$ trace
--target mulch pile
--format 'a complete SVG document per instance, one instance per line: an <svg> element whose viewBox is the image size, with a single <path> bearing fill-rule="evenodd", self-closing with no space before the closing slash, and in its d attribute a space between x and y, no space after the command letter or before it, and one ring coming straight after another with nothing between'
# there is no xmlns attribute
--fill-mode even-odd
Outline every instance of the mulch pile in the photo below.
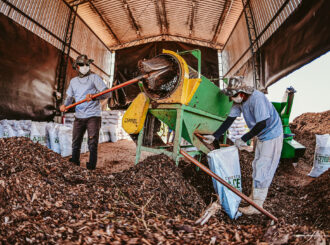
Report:
<svg viewBox="0 0 330 245"><path fill-rule="evenodd" d="M329 134L330 132L330 110L320 113L305 113L294 119L290 126L290 128L294 130L294 131L303 132L303 131L308 132L312 134Z"/></svg>
<svg viewBox="0 0 330 245"><path fill-rule="evenodd" d="M193 219L200 215L200 210L203 210L206 206L195 187L189 183L183 178L182 173L169 158L164 155L158 155L149 157L132 168L115 175L117 186L120 186L126 196L140 206L144 205L148 202L148 208L155 211L160 214L166 215L170 214L174 217L178 215L182 217Z"/></svg>
<svg viewBox="0 0 330 245"><path fill-rule="evenodd" d="M109 243L114 244L155 244L170 243L201 244L256 243L260 241L276 242L281 241L296 243L310 239L309 235L314 234L311 240L322 239L323 235L322 231L318 231L321 235L316 237L313 228L301 226L292 226L280 223L275 225L262 226L251 223L247 225L238 225L214 217L205 226L196 226L194 222L206 205L203 199L198 193L198 189L191 185L191 181L185 178L186 172L175 166L173 162L164 156L153 156L132 168L121 173L111 175L107 174L101 169L91 172L71 164L50 150L25 138L11 138L9 139L0 139L0 148L2 153L0 157L0 212L1 216L0 231L0 241L6 243L60 244L64 243L89 244Z"/></svg>
<svg viewBox="0 0 330 245"><path fill-rule="evenodd" d="M262 227L252 225L239 227L221 222L215 219L207 225L202 227L195 226L193 220L184 217L197 217L197 211L193 212L191 208L203 209L205 205L192 186L188 185L180 175L172 161L163 156L151 157L150 162L155 164L140 164L131 169L119 174L107 175L101 170L90 172L82 168L72 165L50 150L25 138L12 138L8 139L0 139L0 148L2 153L0 157L0 212L1 216L0 231L0 241L6 243L60 244L64 243L91 244L98 244L107 242L113 244L152 244L173 243L198 244L223 241L233 241L245 243L261 240L263 235ZM168 163L165 171L157 165L158 159L164 164ZM155 174L151 177L149 172L143 170L143 166ZM145 172L146 181L140 178ZM195 197L187 197L188 193ZM187 194L178 193L180 190Z"/></svg>
<svg viewBox="0 0 330 245"><path fill-rule="evenodd" d="M330 110L320 113L305 113L298 117L294 119L290 125L291 131L295 134L294 139L306 147L306 151L303 157L299 159L299 162L309 163L311 166L313 163L316 140L315 134L330 134Z"/></svg>
<svg viewBox="0 0 330 245"><path fill-rule="evenodd" d="M0 243L64 244L98 244L102 243L117 244L259 244L266 242L272 244L326 244L325 236L329 234L329 190L328 186L330 175L329 171L318 178L307 181L305 185L298 184L305 178L309 178L303 173L297 172L297 167L287 162L281 162L270 188L265 208L281 221L274 224L264 215L243 216L233 222L222 210L206 224L202 226L194 224L206 206L216 199L211 178L187 162L181 161L178 168L168 157L163 155L151 156L133 167L120 173L112 174L105 169L98 169L92 172L80 167L74 166L57 154L48 149L25 138L0 139ZM251 187L251 181L253 153L240 152L243 192L249 194ZM295 130L297 142L305 134L305 130L299 132L301 123L297 120ZM305 152L305 160L309 159L313 153ZM316 147L302 142L308 149ZM306 123L303 128L310 128ZM203 163L207 164L204 158Z"/></svg>

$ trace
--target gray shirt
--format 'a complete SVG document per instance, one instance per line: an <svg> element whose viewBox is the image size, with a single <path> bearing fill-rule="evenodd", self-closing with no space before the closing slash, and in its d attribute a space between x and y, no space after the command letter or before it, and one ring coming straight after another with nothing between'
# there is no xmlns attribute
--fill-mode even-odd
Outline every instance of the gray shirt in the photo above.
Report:
<svg viewBox="0 0 330 245"><path fill-rule="evenodd" d="M91 74L82 78L78 77L78 76L71 79L70 84L66 92L67 98L65 102L65 106L66 106L72 103L72 99L74 98L76 102L80 101L85 99L87 94L95 94L103 91L108 89L101 77L96 74ZM96 116L101 117L101 109L99 100L109 97L110 93L106 94L106 95L99 97L94 101L85 102L76 106L75 111L75 116L78 118L87 118Z"/></svg>

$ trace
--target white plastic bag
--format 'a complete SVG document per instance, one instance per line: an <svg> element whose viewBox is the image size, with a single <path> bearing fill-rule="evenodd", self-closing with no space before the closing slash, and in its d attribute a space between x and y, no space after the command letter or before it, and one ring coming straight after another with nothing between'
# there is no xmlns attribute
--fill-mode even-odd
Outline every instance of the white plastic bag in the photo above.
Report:
<svg viewBox="0 0 330 245"><path fill-rule="evenodd" d="M47 128L47 132L49 148L55 152L60 154L61 152L59 138L59 129L61 125L62 124L51 123L49 124L48 124L46 128Z"/></svg>
<svg viewBox="0 0 330 245"><path fill-rule="evenodd" d="M15 127L16 133L18 138L19 137L26 137L30 138L30 132L28 131L23 130L23 129L20 124L16 124Z"/></svg>
<svg viewBox="0 0 330 245"><path fill-rule="evenodd" d="M46 124L48 123L42 122L32 122L31 127L31 131L30 138L34 143L38 143L42 145L46 146Z"/></svg>
<svg viewBox="0 0 330 245"><path fill-rule="evenodd" d="M210 152L207 156L209 166L211 170L221 178L241 192L242 191L241 182L241 175L239 159L238 150L236 146L227 147L218 149ZM241 214L238 210L241 198L213 178L212 179L214 188L218 195L219 195L220 203L225 211L232 220L238 218Z"/></svg>
<svg viewBox="0 0 330 245"><path fill-rule="evenodd" d="M63 157L70 156L72 153L72 128L64 125L60 125L59 128L58 134L59 138L60 148L61 156Z"/></svg>
<svg viewBox="0 0 330 245"><path fill-rule="evenodd" d="M17 135L16 130L14 130L13 125L12 127L13 121L4 119L4 120L1 121L3 131L2 136L3 138L16 137Z"/></svg>
<svg viewBox="0 0 330 245"><path fill-rule="evenodd" d="M313 167L311 171L308 175L312 177L317 177L319 176L330 168L330 137L329 133L324 135L316 135L316 146L315 150Z"/></svg>
<svg viewBox="0 0 330 245"><path fill-rule="evenodd" d="M30 131L31 126L32 122L31 120L20 120L19 123L21 127L24 131Z"/></svg>

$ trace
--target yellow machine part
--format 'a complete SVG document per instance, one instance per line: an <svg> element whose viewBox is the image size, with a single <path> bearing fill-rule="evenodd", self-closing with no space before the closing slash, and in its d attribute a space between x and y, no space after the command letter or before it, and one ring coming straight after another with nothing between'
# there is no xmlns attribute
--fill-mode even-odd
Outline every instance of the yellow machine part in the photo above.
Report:
<svg viewBox="0 0 330 245"><path fill-rule="evenodd" d="M181 70L182 75L180 79L184 80L179 82L180 83L178 87L170 97L164 99L158 100L156 101L159 103L178 103L187 105L190 101L197 89L201 81L201 78L189 79L189 71L188 66L184 59L179 55L173 51L167 50L164 49L163 52L175 56L179 62Z"/></svg>
<svg viewBox="0 0 330 245"><path fill-rule="evenodd" d="M135 134L139 133L142 129L144 124L148 109L149 105L149 98L144 94L146 93L141 92L133 101L125 113L122 120L122 126L125 131L129 134Z"/></svg>

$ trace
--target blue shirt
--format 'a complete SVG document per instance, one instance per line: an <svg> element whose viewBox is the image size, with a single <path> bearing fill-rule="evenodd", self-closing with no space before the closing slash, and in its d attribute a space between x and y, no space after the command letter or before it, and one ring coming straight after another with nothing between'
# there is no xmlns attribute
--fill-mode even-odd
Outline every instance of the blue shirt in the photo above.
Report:
<svg viewBox="0 0 330 245"><path fill-rule="evenodd" d="M233 105L229 114L230 117L238 117L242 113L245 120L249 129L252 129L257 123L261 121L266 120L266 126L258 135L259 140L264 141L270 140L278 137L283 133L283 129L282 125L281 120L274 106L266 97L261 91L255 90L250 96L247 101L246 101L241 104L233 104Z"/></svg>
<svg viewBox="0 0 330 245"><path fill-rule="evenodd" d="M96 74L91 74L82 78L78 77L74 77L70 82L69 86L66 92L68 97L73 97L75 100L77 102L85 99L87 94L95 94L105 90L107 87L101 78L101 77ZM96 116L99 117L101 116L101 108L99 100L85 102L76 106L75 111L75 116L78 118L87 118Z"/></svg>

